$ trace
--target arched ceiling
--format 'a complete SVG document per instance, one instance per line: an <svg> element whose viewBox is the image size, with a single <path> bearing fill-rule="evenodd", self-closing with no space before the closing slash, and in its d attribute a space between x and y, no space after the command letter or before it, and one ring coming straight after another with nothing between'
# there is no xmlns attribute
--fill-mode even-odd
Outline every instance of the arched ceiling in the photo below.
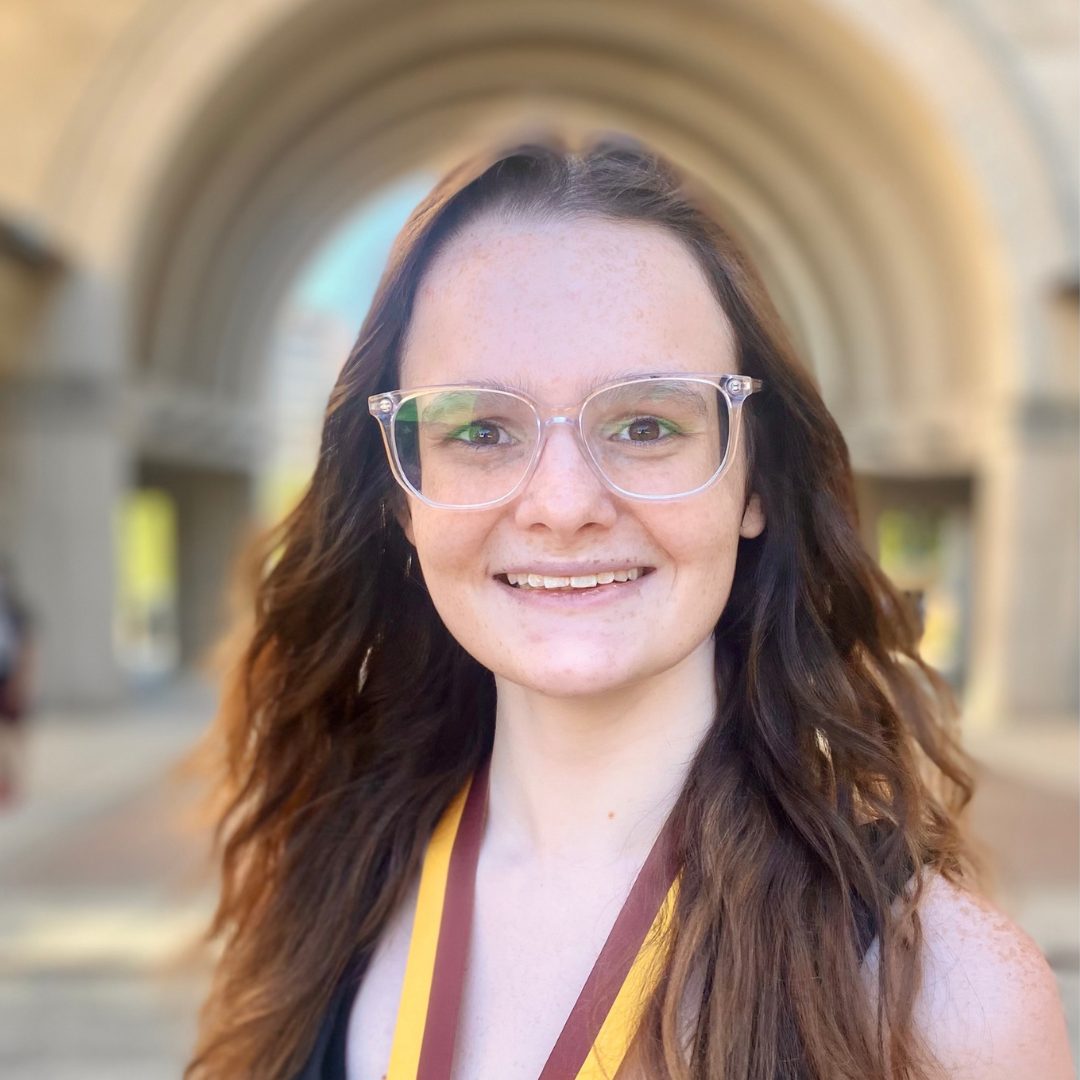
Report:
<svg viewBox="0 0 1080 1080"><path fill-rule="evenodd" d="M150 383L223 403L249 400L258 381L273 309L308 252L355 202L402 172L451 160L466 145L524 118L556 120L574 128L616 127L637 133L692 170L721 196L734 227L752 247L864 469L962 470L978 457L978 425L971 423L997 381L1013 334L998 242L978 193L943 131L908 86L853 36L801 0L713 3L673 0L398 2L310 3L252 48L191 121L145 215L132 293L136 357Z"/></svg>

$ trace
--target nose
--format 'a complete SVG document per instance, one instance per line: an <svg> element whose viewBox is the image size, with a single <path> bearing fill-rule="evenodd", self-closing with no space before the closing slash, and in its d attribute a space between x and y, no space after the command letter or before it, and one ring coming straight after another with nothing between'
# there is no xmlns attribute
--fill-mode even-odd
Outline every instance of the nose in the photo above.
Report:
<svg viewBox="0 0 1080 1080"><path fill-rule="evenodd" d="M593 472L570 424L556 418L549 422L546 440L534 472L521 495L515 502L515 523L522 528L545 528L567 540L589 526L612 527L617 513L613 498Z"/></svg>

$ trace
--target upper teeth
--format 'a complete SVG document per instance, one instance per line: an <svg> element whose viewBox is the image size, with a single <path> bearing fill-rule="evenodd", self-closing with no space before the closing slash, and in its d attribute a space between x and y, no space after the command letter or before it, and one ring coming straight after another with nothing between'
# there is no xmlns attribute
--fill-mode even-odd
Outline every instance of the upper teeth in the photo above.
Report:
<svg viewBox="0 0 1080 1080"><path fill-rule="evenodd" d="M551 576L532 573L510 573L506 575L510 585L532 588L556 589L569 587L582 589L615 582L624 582L638 579L644 573L644 568L636 567L628 569L613 570L578 576Z"/></svg>

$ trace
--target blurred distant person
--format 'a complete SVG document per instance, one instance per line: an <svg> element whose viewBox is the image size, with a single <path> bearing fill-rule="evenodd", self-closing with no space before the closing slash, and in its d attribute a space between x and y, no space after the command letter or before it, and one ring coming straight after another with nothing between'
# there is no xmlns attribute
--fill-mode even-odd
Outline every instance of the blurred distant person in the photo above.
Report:
<svg viewBox="0 0 1080 1080"><path fill-rule="evenodd" d="M31 650L29 615L17 592L9 564L0 561L0 807L8 805L14 800L17 792L24 737L24 721L28 709L30 656Z"/></svg>

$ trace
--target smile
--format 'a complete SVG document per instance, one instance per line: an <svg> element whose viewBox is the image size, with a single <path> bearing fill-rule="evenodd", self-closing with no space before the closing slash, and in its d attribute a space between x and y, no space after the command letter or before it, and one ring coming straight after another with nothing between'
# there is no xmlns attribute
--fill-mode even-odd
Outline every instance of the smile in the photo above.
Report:
<svg viewBox="0 0 1080 1080"><path fill-rule="evenodd" d="M651 571L652 567L633 567L633 568L603 571L589 574L570 576L557 576L534 573L508 573L497 576L514 588L526 590L553 590L564 589L585 590L604 585L634 581Z"/></svg>

